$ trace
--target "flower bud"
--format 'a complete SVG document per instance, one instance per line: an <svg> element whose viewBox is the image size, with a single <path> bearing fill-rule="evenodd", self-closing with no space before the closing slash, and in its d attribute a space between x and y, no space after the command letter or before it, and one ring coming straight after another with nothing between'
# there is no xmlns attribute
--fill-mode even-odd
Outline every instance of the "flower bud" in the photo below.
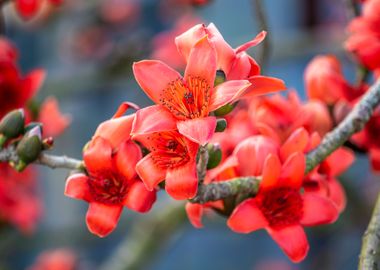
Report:
<svg viewBox="0 0 380 270"><path fill-rule="evenodd" d="M43 150L48 150L52 148L54 144L54 138L52 137L47 137L49 138L45 138L42 142L42 146Z"/></svg>
<svg viewBox="0 0 380 270"><path fill-rule="evenodd" d="M221 70L217 70L216 73L215 79L214 82L214 86L216 86L226 81L226 77L225 73Z"/></svg>
<svg viewBox="0 0 380 270"><path fill-rule="evenodd" d="M25 118L24 110L22 109L18 109L10 112L6 115L4 116L0 122L0 148L8 139L15 138L22 134L24 130Z"/></svg>
<svg viewBox="0 0 380 270"><path fill-rule="evenodd" d="M219 144L208 144L207 147L207 149L209 157L207 165L207 169L212 169L218 166L222 159L222 152Z"/></svg>
<svg viewBox="0 0 380 270"><path fill-rule="evenodd" d="M236 107L237 103L236 101L235 103L231 104L227 104L221 107L214 111L214 115L217 116L224 116L228 114Z"/></svg>
<svg viewBox="0 0 380 270"><path fill-rule="evenodd" d="M25 133L27 133L31 130L36 127L39 127L41 131L42 134L43 130L43 124L39 122L31 122L25 126Z"/></svg>
<svg viewBox="0 0 380 270"><path fill-rule="evenodd" d="M222 132L226 129L227 125L227 121L223 118L219 118L221 119L217 119L217 123L216 125L215 132Z"/></svg>
<svg viewBox="0 0 380 270"><path fill-rule="evenodd" d="M16 152L19 158L19 162L14 166L17 171L21 171L25 169L27 165L35 161L39 156L42 150L41 131L41 127L37 126L32 129L21 139L16 148Z"/></svg>

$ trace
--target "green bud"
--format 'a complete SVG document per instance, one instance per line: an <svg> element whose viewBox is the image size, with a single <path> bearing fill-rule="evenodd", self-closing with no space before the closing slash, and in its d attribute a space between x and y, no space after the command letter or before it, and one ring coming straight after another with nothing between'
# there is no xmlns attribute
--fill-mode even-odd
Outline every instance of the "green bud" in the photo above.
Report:
<svg viewBox="0 0 380 270"><path fill-rule="evenodd" d="M0 147L9 139L18 137L19 136L23 133L24 129L25 122L24 111L23 109L18 109L10 112L4 116L0 122Z"/></svg>
<svg viewBox="0 0 380 270"><path fill-rule="evenodd" d="M228 114L236 107L237 103L236 101L235 103L231 104L227 104L221 107L214 111L214 115L217 116L224 116Z"/></svg>
<svg viewBox="0 0 380 270"><path fill-rule="evenodd" d="M15 169L19 171L22 171L29 164L37 160L42 150L41 131L40 127L36 126L36 127L32 129L21 139L16 148L16 152L20 160L16 165L15 163Z"/></svg>
<svg viewBox="0 0 380 270"><path fill-rule="evenodd" d="M207 167L207 169L212 169L218 166L222 159L222 152L220 148L219 144L208 144L207 147L207 149L209 157Z"/></svg>
<svg viewBox="0 0 380 270"><path fill-rule="evenodd" d="M226 129L227 125L227 121L223 118L219 118L221 119L217 119L217 123L216 125L215 132L222 132Z"/></svg>
<svg viewBox="0 0 380 270"><path fill-rule="evenodd" d="M226 77L225 73L221 70L217 70L216 73L215 79L214 82L214 86L216 86L226 81Z"/></svg>

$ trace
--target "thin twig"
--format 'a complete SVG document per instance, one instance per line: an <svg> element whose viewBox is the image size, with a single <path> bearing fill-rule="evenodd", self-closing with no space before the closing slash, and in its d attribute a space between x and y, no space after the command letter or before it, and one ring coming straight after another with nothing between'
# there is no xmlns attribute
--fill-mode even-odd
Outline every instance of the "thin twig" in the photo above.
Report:
<svg viewBox="0 0 380 270"><path fill-rule="evenodd" d="M380 192L379 194L372 215L370 222L366 231L363 237L358 270L375 270L379 269L380 253Z"/></svg>
<svg viewBox="0 0 380 270"><path fill-rule="evenodd" d="M259 29L260 31L263 30L267 31L267 34L269 31L268 22L266 14L265 9L261 0L252 0L253 12L255 13L255 17L258 23ZM270 35L266 34L268 35L266 37L262 43L262 48L260 54L259 53L257 58L256 56L258 62L262 67L262 68L266 67L266 66L268 62L271 50L271 39Z"/></svg>

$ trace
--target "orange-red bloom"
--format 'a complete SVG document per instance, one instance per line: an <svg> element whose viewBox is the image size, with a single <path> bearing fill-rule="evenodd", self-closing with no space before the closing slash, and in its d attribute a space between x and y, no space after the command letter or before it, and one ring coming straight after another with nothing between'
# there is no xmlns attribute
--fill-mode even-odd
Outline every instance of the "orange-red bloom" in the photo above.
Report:
<svg viewBox="0 0 380 270"><path fill-rule="evenodd" d="M38 121L43 124L43 132L44 136L49 137L55 137L59 135L69 126L71 121L71 117L67 115L63 115L60 111L58 101L53 97L48 97L42 104L39 112Z"/></svg>
<svg viewBox="0 0 380 270"><path fill-rule="evenodd" d="M223 37L214 24L211 23L207 26L200 24L196 25L176 38L176 42L179 52L183 55L187 62L189 62L189 58L192 47L198 42L198 40L207 35L211 42L215 47L217 55L217 68L223 71L226 75L227 80L249 80L251 85L244 95L246 97L250 97L286 89L286 87L283 81L279 79L260 75L260 67L253 58L249 56L245 51L250 48L257 45L264 40L267 32L263 31L257 35L254 39L234 49L225 41Z"/></svg>
<svg viewBox="0 0 380 270"><path fill-rule="evenodd" d="M139 161L136 167L136 171L141 178L148 190L154 190L160 182L165 181L165 188L169 195L176 199L188 199L194 197L197 191L198 182L196 166L196 157L199 146L182 135L174 128L168 128L158 132L149 132L148 128L155 125L156 114L161 115L168 114L168 112L161 112L156 110L156 106L152 106L142 110L137 111L134 126L132 131L133 139L138 141L151 152Z"/></svg>
<svg viewBox="0 0 380 270"><path fill-rule="evenodd" d="M300 190L302 185L305 166L305 158L302 153L296 152L287 158L285 162L281 164L279 156L271 154L266 158L259 190L256 196L243 202L235 208L227 223L230 228L236 232L243 233L249 233L259 229L266 229L269 234L293 262L299 262L303 260L307 254L309 247L307 239L304 230L302 226L312 226L334 222L338 216L338 211L334 203L326 198L312 194L305 193L301 195Z"/></svg>
<svg viewBox="0 0 380 270"><path fill-rule="evenodd" d="M156 106L156 110L163 108L171 113L172 117L162 118L167 114L158 114L156 121L163 122L170 122L177 126L179 132L190 140L202 145L208 142L214 133L216 125L216 117L208 115L209 113L227 104L235 101L243 95L250 83L245 80L234 80L225 82L214 88L214 80L216 72L217 57L215 49L213 45L205 35L195 44L190 53L184 76L183 78L179 73L160 61L148 60L138 62L133 65L133 69L136 80L148 96L155 102L160 105ZM159 125L156 125L157 129L152 131L159 131L163 129Z"/></svg>
<svg viewBox="0 0 380 270"><path fill-rule="evenodd" d="M15 6L17 11L21 16L24 20L26 20L30 19L36 15L39 12L43 5L45 0L15 0ZM64 1L62 0L48 0L51 4L58 5L59 5Z"/></svg>
<svg viewBox="0 0 380 270"><path fill-rule="evenodd" d="M73 175L68 178L66 185L65 194L70 197L84 200L90 203L86 218L86 222L88 227L91 232L101 237L105 236L112 232L116 226L124 206L139 212L144 212L149 211L156 199L156 191L148 191L136 174L135 167L138 161L143 157L139 146L130 140L130 134L134 115L125 116L121 116L128 106L126 106L118 111L112 119L104 122L99 126L88 147L84 152L84 160L88 175L82 173Z"/></svg>
<svg viewBox="0 0 380 270"><path fill-rule="evenodd" d="M380 22L380 0L368 0L363 4L362 15L356 18L349 24L348 29L350 35L348 39L345 44L346 49L354 54L358 59L361 63L369 69L373 70L380 67L380 30L378 26Z"/></svg>
<svg viewBox="0 0 380 270"><path fill-rule="evenodd" d="M78 263L78 259L74 251L63 248L58 249L45 251L38 256L35 262L32 266L28 267L27 270L73 270L77 269Z"/></svg>

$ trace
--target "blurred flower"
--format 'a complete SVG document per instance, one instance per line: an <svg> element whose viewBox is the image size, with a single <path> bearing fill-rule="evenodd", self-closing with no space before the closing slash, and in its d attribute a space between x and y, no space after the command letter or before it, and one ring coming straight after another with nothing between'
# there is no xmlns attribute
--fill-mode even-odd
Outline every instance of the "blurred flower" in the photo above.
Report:
<svg viewBox="0 0 380 270"><path fill-rule="evenodd" d="M278 156L274 154L268 155L265 161L261 183L257 195L253 198L245 200L235 208L227 223L230 228L236 232L243 233L249 233L259 229L266 229L273 239L293 262L300 262L305 258L309 249L309 245L304 230L302 226L312 226L330 223L334 222L338 216L338 212L334 204L329 200L323 197L307 193L301 194L300 189L302 185L305 166L305 158L303 154L299 152L294 152L282 165Z"/></svg>
<svg viewBox="0 0 380 270"><path fill-rule="evenodd" d="M36 224L41 216L42 212L42 203L37 191L36 172L33 168L28 168L21 173L16 172L5 163L0 163L0 219L15 226L24 233L31 233L35 230Z"/></svg>
<svg viewBox="0 0 380 270"><path fill-rule="evenodd" d="M49 136L55 137L59 135L70 125L71 119L69 115L64 115L59 111L59 107L58 102L55 97L50 97L45 100L41 106L39 113L38 122L41 122L43 125L43 133L45 137L51 137Z"/></svg>
<svg viewBox="0 0 380 270"><path fill-rule="evenodd" d="M28 20L37 15L42 8L43 8L44 3L48 1L50 3L55 5L59 5L62 4L63 0L15 0L15 7L17 11L21 16L24 20Z"/></svg>
<svg viewBox="0 0 380 270"><path fill-rule="evenodd" d="M209 113L221 107L226 104L231 103L239 99L244 93L250 83L244 80L234 80L223 83L214 88L214 82L216 71L216 53L213 45L206 36L205 36L196 43L189 56L189 60L183 77L177 72L162 62L155 60L147 60L138 62L133 65L133 69L135 77L140 86L149 97L158 104L157 108L161 106L170 112L173 116L166 119L169 123L175 121L180 133L193 141L202 145L209 141L214 133L216 125L216 116L208 116ZM161 119L157 121L164 121L161 116L156 114Z"/></svg>
<svg viewBox="0 0 380 270"><path fill-rule="evenodd" d="M346 49L354 54L363 65L368 69L373 70L380 67L380 30L378 26L380 22L380 0L367 0L363 5L362 11L362 15L352 20L348 27L350 35L345 44Z"/></svg>
<svg viewBox="0 0 380 270"><path fill-rule="evenodd" d="M27 270L73 270L77 269L78 262L76 254L72 250L68 249L61 248L61 249L50 250L41 253L37 258L35 262L32 266L28 267Z"/></svg>
<svg viewBox="0 0 380 270"><path fill-rule="evenodd" d="M107 236L114 230L117 224L124 206L139 212L145 212L149 211L156 199L156 191L148 191L136 174L135 167L138 161L142 158L142 153L138 145L131 141L130 134L135 115L121 116L128 107L122 105L113 118L100 124L88 146L85 148L83 156L88 174L80 173L75 174L69 177L66 183L65 194L70 197L87 201L89 204L89 208L87 212L86 221L88 228L91 232L101 237Z"/></svg>
<svg viewBox="0 0 380 270"><path fill-rule="evenodd" d="M179 35L188 29L193 25L199 22L201 20L190 14L182 16L175 24L173 28L167 31L161 32L156 35L155 36L152 41L153 50L151 58L155 59L160 60L166 63L172 67L177 69L181 69L185 67L186 63L179 53L176 46L175 41L175 37Z"/></svg>
<svg viewBox="0 0 380 270"><path fill-rule="evenodd" d="M103 20L109 23L117 24L124 23L131 23L135 21L139 18L140 14L140 1L136 0L105 0L101 2L100 9L101 16Z"/></svg>

